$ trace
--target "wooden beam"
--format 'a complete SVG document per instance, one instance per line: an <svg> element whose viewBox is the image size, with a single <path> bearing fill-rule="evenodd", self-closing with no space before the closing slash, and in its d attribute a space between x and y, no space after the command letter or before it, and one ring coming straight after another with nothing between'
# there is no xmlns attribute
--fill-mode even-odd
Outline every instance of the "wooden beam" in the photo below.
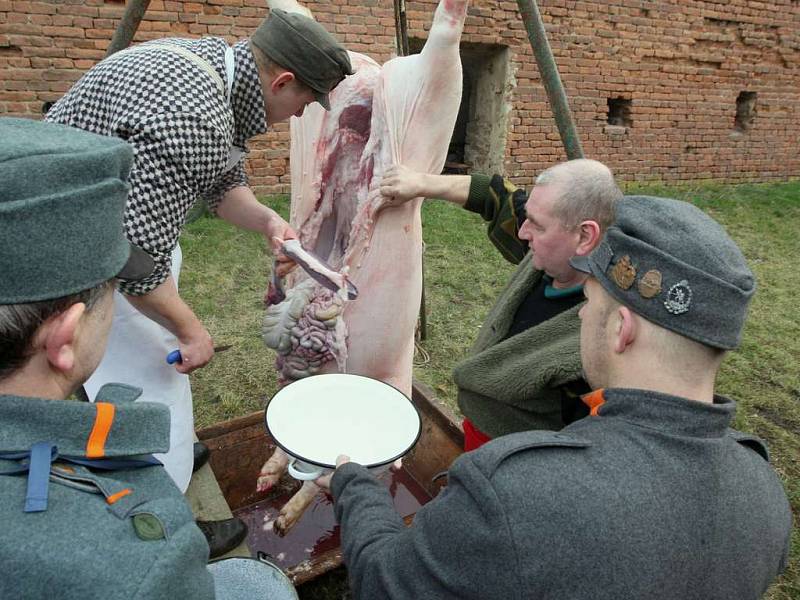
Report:
<svg viewBox="0 0 800 600"><path fill-rule="evenodd" d="M128 0L124 14L114 33L110 44L106 52L106 57L110 56L116 52L124 49L128 47L133 39L140 23L144 16L151 0Z"/></svg>

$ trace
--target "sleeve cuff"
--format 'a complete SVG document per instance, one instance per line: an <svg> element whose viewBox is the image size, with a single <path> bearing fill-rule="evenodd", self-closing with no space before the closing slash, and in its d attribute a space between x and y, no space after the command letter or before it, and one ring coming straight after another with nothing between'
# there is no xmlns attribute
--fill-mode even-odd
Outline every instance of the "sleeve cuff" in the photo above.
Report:
<svg viewBox="0 0 800 600"><path fill-rule="evenodd" d="M356 463L348 462L335 470L331 480L330 491L335 500L337 499L344 488L350 481L360 473L365 471L364 467Z"/></svg>
<svg viewBox="0 0 800 600"><path fill-rule="evenodd" d="M471 175L469 194L466 202L464 208L468 210L482 215L484 211L485 202L490 190L491 177L487 175L477 173Z"/></svg>

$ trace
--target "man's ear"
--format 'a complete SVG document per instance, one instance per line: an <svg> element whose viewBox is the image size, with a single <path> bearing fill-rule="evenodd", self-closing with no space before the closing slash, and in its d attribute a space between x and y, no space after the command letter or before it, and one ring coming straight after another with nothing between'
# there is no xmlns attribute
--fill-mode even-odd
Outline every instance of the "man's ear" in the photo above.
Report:
<svg viewBox="0 0 800 600"><path fill-rule="evenodd" d="M575 252L576 255L583 256L587 255L593 251L599 243L601 236L600 226L596 221L590 220L586 220L581 223L579 227L579 242Z"/></svg>
<svg viewBox="0 0 800 600"><path fill-rule="evenodd" d="M48 361L54 369L63 372L69 372L75 365L75 340L81 318L85 312L87 306L83 303L75 303L65 311L53 317L46 322L43 342Z"/></svg>
<svg viewBox="0 0 800 600"><path fill-rule="evenodd" d="M616 319L614 335L614 352L621 354L634 342L638 333L638 326L637 317L627 306L619 306L614 312L614 318Z"/></svg>
<svg viewBox="0 0 800 600"><path fill-rule="evenodd" d="M281 90L295 80L295 75L291 72L283 70L277 75L273 78L270 84L270 88L273 94L274 94Z"/></svg>

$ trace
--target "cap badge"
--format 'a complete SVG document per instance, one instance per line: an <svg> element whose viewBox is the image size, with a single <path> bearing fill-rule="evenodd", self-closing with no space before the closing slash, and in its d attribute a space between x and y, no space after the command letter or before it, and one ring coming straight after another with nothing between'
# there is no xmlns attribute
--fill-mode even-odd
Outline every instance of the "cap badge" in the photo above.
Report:
<svg viewBox="0 0 800 600"><path fill-rule="evenodd" d="M664 301L665 308L671 313L677 315L688 312L692 299L692 291L687 280L681 280L670 288L667 295L667 300Z"/></svg>
<svg viewBox="0 0 800 600"><path fill-rule="evenodd" d="M653 298L661 292L662 287L662 274L657 270L650 270L645 273L638 283L638 290L641 296L647 299Z"/></svg>
<svg viewBox="0 0 800 600"><path fill-rule="evenodd" d="M632 264L629 255L624 255L615 264L610 273L610 277L619 288L626 290L630 288L635 280L636 270Z"/></svg>

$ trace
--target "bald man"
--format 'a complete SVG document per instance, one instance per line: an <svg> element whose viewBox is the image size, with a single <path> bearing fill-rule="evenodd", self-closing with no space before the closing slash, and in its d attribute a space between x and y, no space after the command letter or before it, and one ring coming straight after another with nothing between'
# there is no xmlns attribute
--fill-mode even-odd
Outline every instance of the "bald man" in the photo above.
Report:
<svg viewBox="0 0 800 600"><path fill-rule="evenodd" d="M465 450L473 450L492 438L519 431L535 429L557 430L588 413L578 397L589 390L581 375L578 309L583 300L583 284L587 275L574 269L569 262L570 257L589 255L613 221L615 205L623 197L610 170L599 161L580 159L558 164L540 173L530 196L499 175L429 175L398 166L388 170L381 183L381 193L398 204L420 196L447 200L481 215L488 224L488 236L507 261L520 265L488 314L468 357L455 366L453 376L458 388L458 405L464 417Z"/></svg>

